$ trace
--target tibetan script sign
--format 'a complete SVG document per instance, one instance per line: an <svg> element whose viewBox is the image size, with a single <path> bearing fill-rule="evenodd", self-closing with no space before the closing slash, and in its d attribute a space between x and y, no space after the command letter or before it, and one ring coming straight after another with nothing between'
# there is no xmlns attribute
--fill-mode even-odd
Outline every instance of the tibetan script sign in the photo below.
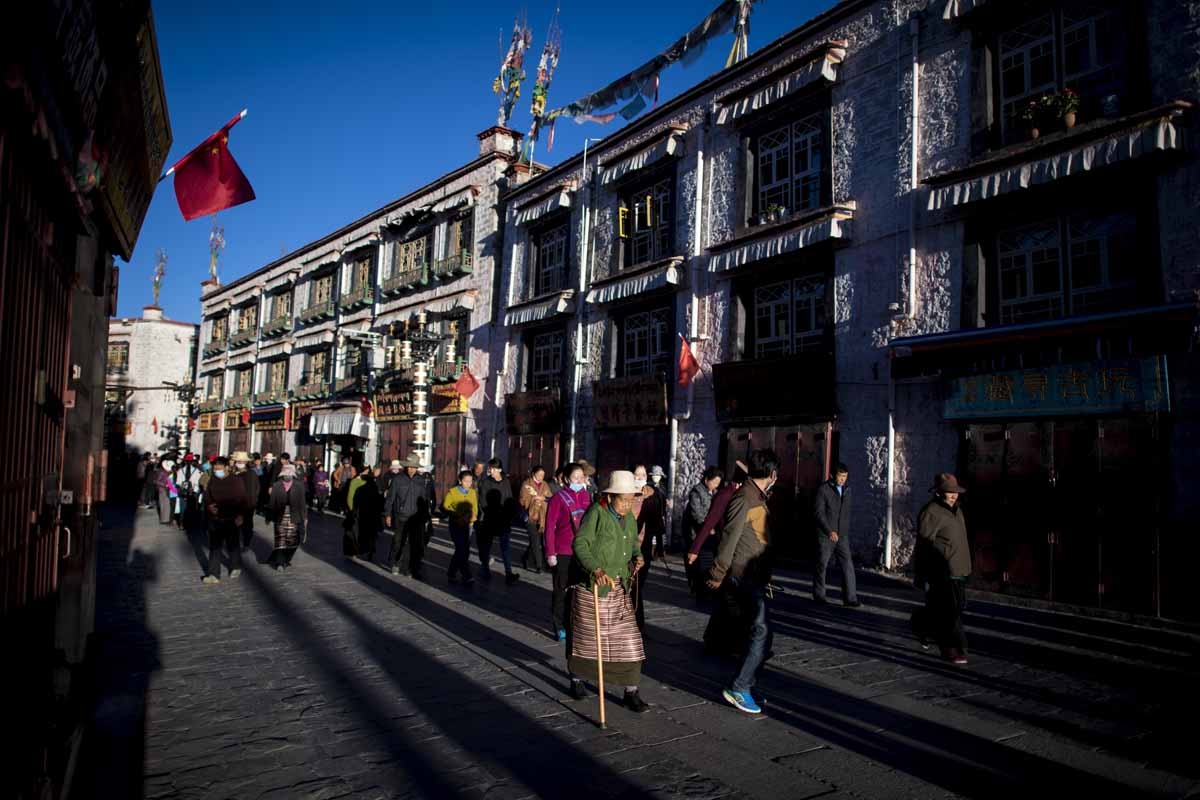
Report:
<svg viewBox="0 0 1200 800"><path fill-rule="evenodd" d="M221 413L217 412L213 413L208 413L200 414L197 421L196 430L204 432L209 431L216 431L220 429Z"/></svg>
<svg viewBox="0 0 1200 800"><path fill-rule="evenodd" d="M667 420L667 396L665 383L653 376L641 376L593 382L593 399L596 428L621 428L650 427L665 424Z"/></svg>
<svg viewBox="0 0 1200 800"><path fill-rule="evenodd" d="M251 420L256 431L282 431L287 429L287 406L280 406L267 409L256 409L251 412Z"/></svg>
<svg viewBox="0 0 1200 800"><path fill-rule="evenodd" d="M429 402L429 415L436 415L464 413L468 410L467 400L454 388L454 384L438 384L431 387Z"/></svg>
<svg viewBox="0 0 1200 800"><path fill-rule="evenodd" d="M952 381L945 409L946 419L966 419L986 417L1021 417L1059 415L1169 411L1169 401L1164 357L1137 360L1103 361L1035 368L957 378Z"/></svg>
<svg viewBox="0 0 1200 800"><path fill-rule="evenodd" d="M303 430L307 431L312 409L317 406L322 404L323 401L317 400L310 401L294 402L291 405L290 417L288 429L294 431Z"/></svg>
<svg viewBox="0 0 1200 800"><path fill-rule="evenodd" d="M374 396L374 407L375 421L381 423L407 421L415 418L415 413L411 389L392 392L377 392Z"/></svg>
<svg viewBox="0 0 1200 800"><path fill-rule="evenodd" d="M561 428L560 394L558 390L544 390L505 395L506 428L508 433L517 435L558 432Z"/></svg>

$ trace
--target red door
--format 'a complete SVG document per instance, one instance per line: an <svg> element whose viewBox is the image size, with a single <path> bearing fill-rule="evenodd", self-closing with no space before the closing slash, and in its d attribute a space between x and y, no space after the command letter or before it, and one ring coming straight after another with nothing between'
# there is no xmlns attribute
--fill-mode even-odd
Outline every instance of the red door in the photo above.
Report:
<svg viewBox="0 0 1200 800"><path fill-rule="evenodd" d="M545 467L548 477L552 477L559 465L560 434L528 434L510 436L508 440L508 456L507 473L514 489L514 496L519 490L520 486L529 476L534 466Z"/></svg>
<svg viewBox="0 0 1200 800"><path fill-rule="evenodd" d="M260 447L259 452L263 454L271 453L278 457L282 450L283 446L283 431L265 431L260 434Z"/></svg>
<svg viewBox="0 0 1200 800"><path fill-rule="evenodd" d="M250 444L250 430L235 430L229 432L229 454L241 451L249 452Z"/></svg>
<svg viewBox="0 0 1200 800"><path fill-rule="evenodd" d="M200 456L206 460L211 456L220 454L220 431L206 431L202 435Z"/></svg>

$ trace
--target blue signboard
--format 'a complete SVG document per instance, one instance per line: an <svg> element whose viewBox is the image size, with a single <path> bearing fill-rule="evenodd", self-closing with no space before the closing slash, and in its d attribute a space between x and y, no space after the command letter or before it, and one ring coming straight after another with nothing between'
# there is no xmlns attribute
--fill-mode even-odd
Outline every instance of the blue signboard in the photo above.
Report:
<svg viewBox="0 0 1200 800"><path fill-rule="evenodd" d="M955 378L945 405L945 419L957 419L1108 414L1169 411L1169 401L1165 357L1159 356L1151 358L1066 364Z"/></svg>

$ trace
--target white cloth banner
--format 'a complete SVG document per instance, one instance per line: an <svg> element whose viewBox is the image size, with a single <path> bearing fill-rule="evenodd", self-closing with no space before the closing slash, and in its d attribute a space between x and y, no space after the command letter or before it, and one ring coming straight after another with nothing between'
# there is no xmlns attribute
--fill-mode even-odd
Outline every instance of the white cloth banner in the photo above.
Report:
<svg viewBox="0 0 1200 800"><path fill-rule="evenodd" d="M850 238L851 220L832 217L817 221L772 237L757 240L733 247L710 256L708 262L708 271L714 273L725 272L758 261L802 249L827 240Z"/></svg>
<svg viewBox="0 0 1200 800"><path fill-rule="evenodd" d="M505 326L520 325L544 320L566 311L573 305L571 301L574 295L574 291L568 291L542 301L513 307L506 311L505 318Z"/></svg>
<svg viewBox="0 0 1200 800"><path fill-rule="evenodd" d="M363 416L360 411L346 408L327 410L313 409L310 416L309 433L314 436L328 436L351 435L366 439L370 439L371 420Z"/></svg>
<svg viewBox="0 0 1200 800"><path fill-rule="evenodd" d="M1170 120L1160 118L1135 129L1114 134L1106 138L1037 160L1014 165L983 175L933 189L930 193L927 209L935 210L968 204L1027 188L1147 155L1153 152L1183 149L1182 134Z"/></svg>
<svg viewBox="0 0 1200 800"><path fill-rule="evenodd" d="M679 259L672 264L635 275L623 280L616 280L599 287L590 289L586 297L586 302L600 304L631 297L640 293L679 284L679 271L676 265L683 260Z"/></svg>
<svg viewBox="0 0 1200 800"><path fill-rule="evenodd" d="M685 132L676 130L671 132L666 138L652 146L644 149L607 167L602 168L600 181L601 185L606 185L618 180L629 173L646 167L669 156L679 156L683 155L682 138Z"/></svg>
<svg viewBox="0 0 1200 800"><path fill-rule="evenodd" d="M845 47L831 47L821 56L807 63L801 68L758 91L744 96L721 107L718 112L717 123L721 125L727 124L791 95L822 79L832 83L837 79L838 67L845 56Z"/></svg>
<svg viewBox="0 0 1200 800"><path fill-rule="evenodd" d="M522 225L536 220L560 208L569 208L571 204L571 193L564 189L549 197L525 207L516 213L515 224Z"/></svg>

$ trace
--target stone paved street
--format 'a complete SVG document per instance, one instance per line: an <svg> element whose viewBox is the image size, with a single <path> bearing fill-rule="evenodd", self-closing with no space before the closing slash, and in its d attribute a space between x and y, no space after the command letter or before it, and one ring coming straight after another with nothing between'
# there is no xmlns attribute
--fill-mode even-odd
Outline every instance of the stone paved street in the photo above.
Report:
<svg viewBox="0 0 1200 800"><path fill-rule="evenodd" d="M596 727L597 703L567 698L562 648L548 638L549 576L528 573L511 588L500 578L467 590L447 585L448 541L437 528L425 584L340 556L340 519L320 518L289 573L266 567L270 537L262 520L243 576L210 587L200 584L202 546L140 511L110 517L100 545L96 706L80 767L78 785L103 798L383 798L404 797L909 798L1042 796L1054 785L1078 797L1183 797L1200 785L1194 741L1200 635L973 600L967 618L973 663L956 669L921 651L906 631L916 592L888 579L862 574L862 610L810 602L807 579L784 571L773 613L776 653L759 684L767 714L744 717L719 699L730 666L703 655L699 644L706 617L687 594L679 564L654 566L647 598L647 650L643 694L654 708L638 717L610 701L608 731ZM514 536L514 558L524 543Z"/></svg>

